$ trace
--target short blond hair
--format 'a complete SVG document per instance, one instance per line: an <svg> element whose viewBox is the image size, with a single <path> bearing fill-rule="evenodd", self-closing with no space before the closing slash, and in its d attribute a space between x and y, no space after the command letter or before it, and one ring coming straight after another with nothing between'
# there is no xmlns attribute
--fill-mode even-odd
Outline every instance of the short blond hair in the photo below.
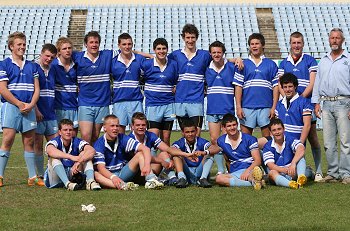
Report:
<svg viewBox="0 0 350 231"><path fill-rule="evenodd" d="M8 49L12 52L11 48L9 47L13 45L15 39L24 39L22 40L26 41L26 35L22 32L17 31L13 33L8 36Z"/></svg>
<svg viewBox="0 0 350 231"><path fill-rule="evenodd" d="M65 37L62 37L58 38L58 39L56 43L56 47L59 53L59 51L60 51L63 44L68 43L73 47L73 43L72 42L69 38Z"/></svg>

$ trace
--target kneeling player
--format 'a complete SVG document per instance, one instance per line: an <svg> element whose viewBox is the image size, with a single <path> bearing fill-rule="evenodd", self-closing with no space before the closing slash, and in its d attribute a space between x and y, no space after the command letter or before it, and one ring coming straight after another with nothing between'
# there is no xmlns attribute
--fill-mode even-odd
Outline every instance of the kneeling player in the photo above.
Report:
<svg viewBox="0 0 350 231"><path fill-rule="evenodd" d="M268 175L270 179L276 183L276 185L293 188L294 189L301 187L306 183L307 179L305 174L306 168L306 163L304 158L305 148L303 144L300 141L284 135L284 125L280 119L273 119L270 123L269 127L273 137L268 143L266 143L263 149L263 157L265 165L268 167Z"/></svg>
<svg viewBox="0 0 350 231"><path fill-rule="evenodd" d="M207 179L209 175L211 168L213 164L213 156L211 158L207 149L211 146L210 142L200 137L196 136L197 132L197 128L195 124L190 120L184 120L181 128L183 137L177 141L173 143L172 147L177 148L174 150L169 148L169 153L173 156L175 167L178 174L178 181L176 185L177 188L184 188L188 186L188 181L192 184L197 184L201 187L207 188L212 186Z"/></svg>
<svg viewBox="0 0 350 231"><path fill-rule="evenodd" d="M94 173L92 161L95 151L87 142L73 136L74 132L74 126L72 120L64 119L60 121L58 126L60 135L51 140L46 145L46 152L49 157L47 169L45 173L45 185L49 188L65 187L69 190L75 190L80 189L79 185L70 181L72 175L77 174L83 171L86 176L86 190L100 190L101 188L99 184L94 179Z"/></svg>
<svg viewBox="0 0 350 231"><path fill-rule="evenodd" d="M105 132L105 135L101 137L95 142L94 147L97 150L94 158L94 164L97 170L95 173L96 180L103 186L109 188L124 189L125 191L124 185L130 186L123 182L131 181L136 173L141 169L141 175L145 177L147 181L145 187L151 189L159 189L163 187L162 183L158 181L150 166L151 158L150 149L130 137L119 132L120 125L119 124L119 119L114 115L109 115L104 118L103 128ZM127 154L132 152L135 153L130 161Z"/></svg>
<svg viewBox="0 0 350 231"><path fill-rule="evenodd" d="M222 126L226 133L218 138L217 145L212 145L209 149L210 154L215 154L221 151L223 152L226 158L230 163L229 174L221 174L216 176L216 183L223 186L239 187L246 186L254 186L254 189L259 190L261 189L262 171L259 166L261 165L261 159L256 138L250 135L240 132L237 128L238 124L237 119L234 115L230 114L223 115Z"/></svg>

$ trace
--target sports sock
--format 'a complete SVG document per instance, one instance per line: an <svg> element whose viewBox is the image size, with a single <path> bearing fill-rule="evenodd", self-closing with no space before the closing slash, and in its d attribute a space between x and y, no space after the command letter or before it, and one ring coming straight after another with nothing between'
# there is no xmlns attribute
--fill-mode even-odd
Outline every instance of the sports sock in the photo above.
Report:
<svg viewBox="0 0 350 231"><path fill-rule="evenodd" d="M276 185L282 186L285 187L289 187L289 182L291 182L284 177L280 175L278 175L275 180Z"/></svg>
<svg viewBox="0 0 350 231"><path fill-rule="evenodd" d="M230 187L235 187L233 186L240 187L252 186L251 182L242 180L237 178L238 177L232 176L234 177L230 178Z"/></svg>
<svg viewBox="0 0 350 231"><path fill-rule="evenodd" d="M174 170L170 170L167 174L169 179L176 177L175 171Z"/></svg>
<svg viewBox="0 0 350 231"><path fill-rule="evenodd" d="M41 155L35 155L35 163L38 177L39 176L43 176L44 174L44 157L41 153Z"/></svg>
<svg viewBox="0 0 350 231"><path fill-rule="evenodd" d="M34 152L30 152L24 151L24 156L27 167L28 173L29 178L32 178L36 176L35 161L35 154Z"/></svg>
<svg viewBox="0 0 350 231"><path fill-rule="evenodd" d="M84 172L86 176L86 181L90 180L94 180L94 173L92 161L88 161L85 166L84 171Z"/></svg>
<svg viewBox="0 0 350 231"><path fill-rule="evenodd" d="M0 150L0 176L4 176L4 172L10 155L10 152L8 151Z"/></svg>
<svg viewBox="0 0 350 231"><path fill-rule="evenodd" d="M207 178L209 176L210 172L211 169L214 162L214 158L212 157L207 158L204 162L203 169L200 179L205 178Z"/></svg>
<svg viewBox="0 0 350 231"><path fill-rule="evenodd" d="M54 172L55 172L63 183L64 183L64 184L66 188L69 182L66 172L62 164L57 164L57 165L53 167Z"/></svg>
<svg viewBox="0 0 350 231"><path fill-rule="evenodd" d="M133 172L130 168L128 164L127 165L123 167L120 173L119 177L123 179L122 180L126 182L133 178L134 174L135 176L135 172ZM148 175L147 177L146 175L146 181L147 179ZM152 172L152 171L150 172L154 175Z"/></svg>
<svg viewBox="0 0 350 231"><path fill-rule="evenodd" d="M296 168L297 175L299 175L304 174L305 176L306 168L306 163L305 158L301 158L298 162Z"/></svg>
<svg viewBox="0 0 350 231"><path fill-rule="evenodd" d="M179 180L181 178L183 178L187 180L186 176L183 171L179 172L178 171L178 176Z"/></svg>
<svg viewBox="0 0 350 231"><path fill-rule="evenodd" d="M223 173L225 173L224 161L224 157L222 152L217 153L219 154L214 155L214 158L218 168L218 172Z"/></svg>
<svg viewBox="0 0 350 231"><path fill-rule="evenodd" d="M311 148L312 152L316 170L316 173L321 173L322 175L321 157L322 159L321 153L321 149L319 148Z"/></svg>

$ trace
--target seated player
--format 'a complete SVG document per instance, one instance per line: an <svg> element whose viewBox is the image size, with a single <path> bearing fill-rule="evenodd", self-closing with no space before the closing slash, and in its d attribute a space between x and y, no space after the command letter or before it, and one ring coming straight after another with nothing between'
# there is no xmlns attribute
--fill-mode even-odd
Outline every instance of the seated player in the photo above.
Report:
<svg viewBox="0 0 350 231"><path fill-rule="evenodd" d="M174 105L175 99L173 91L178 79L178 70L176 61L167 58L168 46L168 42L163 38L157 38L153 43L153 48L156 55L155 59L149 59L142 63L141 67L144 72L145 88L144 92L145 96L146 115L148 120L148 130L161 137L164 142L168 145L170 144L170 138L173 122L176 118Z"/></svg>
<svg viewBox="0 0 350 231"><path fill-rule="evenodd" d="M305 174L306 170L306 162L304 158L305 148L303 144L298 140L291 137L285 135L284 132L285 131L283 123L280 119L272 119L270 123L269 128L272 134L273 138L267 143L265 145L263 149L263 159L265 164L268 168L268 173L269 179L276 183L276 185L287 187L294 189L301 187L307 182L307 178Z"/></svg>
<svg viewBox="0 0 350 231"><path fill-rule="evenodd" d="M131 121L132 123L131 127L133 131L128 135L132 138L143 144L152 150L152 149L155 151L151 151L152 156L151 159L151 166L152 170L155 174L159 175L163 168L167 169L169 179L172 181L177 180L171 178L176 178L174 171L169 171L173 166L173 161L171 161L170 156L167 151L170 147L166 144L156 135L152 132L146 130L147 120L145 114L141 112L137 112L133 114ZM156 150L162 151L157 155Z"/></svg>
<svg viewBox="0 0 350 231"><path fill-rule="evenodd" d="M230 114L223 115L222 126L226 133L218 138L217 145L212 145L208 150L211 155L216 154L222 151L226 157L230 164L229 170L229 174L221 174L216 177L216 183L223 186L237 187L248 186L254 186L254 189L260 190L262 186L262 179L263 173L260 167L261 163L261 159L256 138L248 134L240 132L237 128L238 124L237 119L234 115Z"/></svg>
<svg viewBox="0 0 350 231"><path fill-rule="evenodd" d="M73 175L83 171L86 176L86 190L100 190L101 188L99 184L94 179L94 173L92 161L95 151L87 142L73 136L74 132L74 125L72 121L68 119L64 119L59 122L58 129L59 136L58 136L51 140L46 145L46 152L49 157L47 169L45 172L45 185L49 188L65 187L66 189L74 191L81 188L79 185L70 181Z"/></svg>
<svg viewBox="0 0 350 231"><path fill-rule="evenodd" d="M198 186L206 188L212 187L212 186L207 179L210 173L211 168L213 164L213 157L210 156L207 149L211 146L210 142L200 137L197 137L197 127L192 120L185 120L182 124L182 136L184 137L173 143L172 147L176 148L167 151L173 156L175 166L178 176L178 181L176 184L176 188L183 188L187 187L188 183L194 184L198 184Z"/></svg>
<svg viewBox="0 0 350 231"><path fill-rule="evenodd" d="M124 189L125 182L131 181L135 175L140 169L141 173L141 176L145 176L146 180L145 188L152 189L159 189L163 187L163 183L159 182L151 169L151 156L149 148L128 136L119 132L119 119L114 115L109 115L104 118L103 129L106 133L96 141L94 145L96 152L94 159L94 163L96 170L95 175L96 181L100 183L102 186L107 188ZM129 160L127 154L131 152L135 153L133 157Z"/></svg>

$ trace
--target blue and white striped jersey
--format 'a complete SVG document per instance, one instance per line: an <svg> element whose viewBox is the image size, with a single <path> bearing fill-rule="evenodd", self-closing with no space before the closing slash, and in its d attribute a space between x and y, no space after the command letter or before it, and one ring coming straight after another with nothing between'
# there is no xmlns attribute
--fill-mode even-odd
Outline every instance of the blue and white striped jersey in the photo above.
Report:
<svg viewBox="0 0 350 231"><path fill-rule="evenodd" d="M151 149L154 148L156 150L162 141L156 134L152 132L146 131L145 133L145 137L143 141L141 141L137 140L135 135L134 132L132 132L129 134L129 138L130 137L145 145L146 146Z"/></svg>

